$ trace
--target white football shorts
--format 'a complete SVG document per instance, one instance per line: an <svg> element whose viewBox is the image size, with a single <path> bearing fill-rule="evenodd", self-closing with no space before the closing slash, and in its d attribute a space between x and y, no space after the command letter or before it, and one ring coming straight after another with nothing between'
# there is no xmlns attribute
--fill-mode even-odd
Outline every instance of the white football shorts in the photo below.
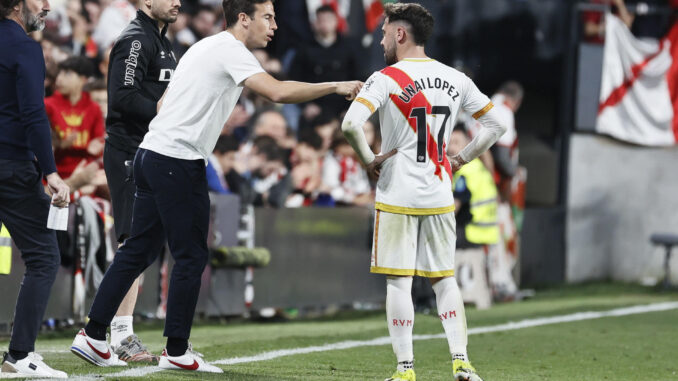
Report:
<svg viewBox="0 0 678 381"><path fill-rule="evenodd" d="M454 259L456 239L456 222L454 212L431 215L415 215L397 214L376 210L374 226L374 235L370 272L391 275L404 276L441 277L454 275Z"/></svg>

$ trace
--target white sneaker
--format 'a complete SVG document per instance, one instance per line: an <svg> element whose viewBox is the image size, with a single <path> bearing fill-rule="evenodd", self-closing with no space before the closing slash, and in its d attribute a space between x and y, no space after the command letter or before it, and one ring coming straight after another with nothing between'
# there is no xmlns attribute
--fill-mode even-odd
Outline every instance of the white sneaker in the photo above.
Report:
<svg viewBox="0 0 678 381"><path fill-rule="evenodd" d="M112 351L106 340L96 340L86 335L84 328L79 331L74 340L70 349L72 353L84 360L92 364L103 367L118 366L127 366L126 362L119 360L118 356Z"/></svg>
<svg viewBox="0 0 678 381"><path fill-rule="evenodd" d="M43 362L43 358L38 353L30 352L27 357L21 360L14 360L10 355L6 353L3 359L2 367L0 369L0 378L31 377L58 378L64 379L69 377L66 373L62 371L56 370L50 367Z"/></svg>
<svg viewBox="0 0 678 381"><path fill-rule="evenodd" d="M184 370L215 373L224 373L221 368L208 364L204 361L200 353L193 351L191 343L183 356L168 356L166 349L164 349L159 361L158 367L162 369L173 370Z"/></svg>

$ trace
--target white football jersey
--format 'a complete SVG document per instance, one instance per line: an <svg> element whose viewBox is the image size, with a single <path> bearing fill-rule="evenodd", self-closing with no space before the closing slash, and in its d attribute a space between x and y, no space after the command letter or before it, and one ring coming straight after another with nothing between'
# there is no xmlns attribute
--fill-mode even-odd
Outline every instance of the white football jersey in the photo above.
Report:
<svg viewBox="0 0 678 381"><path fill-rule="evenodd" d="M462 73L437 61L428 59L405 59L374 74L366 81L356 100L375 112L378 108L382 138L381 153L386 153L395 148L398 152L383 164L376 192L376 209L392 213L422 215L449 213L454 210L451 166L445 154L448 141L460 108L470 113L477 119L493 107L488 97L478 90L472 80Z"/></svg>

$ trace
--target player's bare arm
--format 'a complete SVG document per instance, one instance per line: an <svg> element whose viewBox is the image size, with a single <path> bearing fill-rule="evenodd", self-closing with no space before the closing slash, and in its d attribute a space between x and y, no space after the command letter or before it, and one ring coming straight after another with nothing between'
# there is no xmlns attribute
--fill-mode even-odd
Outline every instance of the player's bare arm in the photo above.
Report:
<svg viewBox="0 0 678 381"><path fill-rule="evenodd" d="M279 81L267 73L259 73L247 78L244 82L245 86L275 103L298 103L310 101L331 94L337 94L343 96L348 100L353 100L362 87L363 82L357 81L310 83L291 81Z"/></svg>

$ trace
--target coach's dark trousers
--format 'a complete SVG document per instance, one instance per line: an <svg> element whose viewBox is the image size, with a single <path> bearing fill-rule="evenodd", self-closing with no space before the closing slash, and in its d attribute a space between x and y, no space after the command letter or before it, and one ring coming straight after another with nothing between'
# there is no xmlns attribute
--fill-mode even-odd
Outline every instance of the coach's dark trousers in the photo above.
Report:
<svg viewBox="0 0 678 381"><path fill-rule="evenodd" d="M209 218L209 201L204 160L184 160L172 158L144 149L139 149L134 159L134 176L136 190L130 236L119 249L99 288L89 315L95 322L106 325L110 324L120 304L133 282L156 258L166 239L175 262L170 281L164 336L188 340L199 293L202 273L208 260L207 237Z"/></svg>
<svg viewBox="0 0 678 381"><path fill-rule="evenodd" d="M22 256L26 269L16 304L12 333L9 348L16 351L33 352L34 346L60 262L60 258L55 231L46 228L51 198L45 193L42 181L42 175L34 162L9 160L0 159L0 220L7 228Z"/></svg>

